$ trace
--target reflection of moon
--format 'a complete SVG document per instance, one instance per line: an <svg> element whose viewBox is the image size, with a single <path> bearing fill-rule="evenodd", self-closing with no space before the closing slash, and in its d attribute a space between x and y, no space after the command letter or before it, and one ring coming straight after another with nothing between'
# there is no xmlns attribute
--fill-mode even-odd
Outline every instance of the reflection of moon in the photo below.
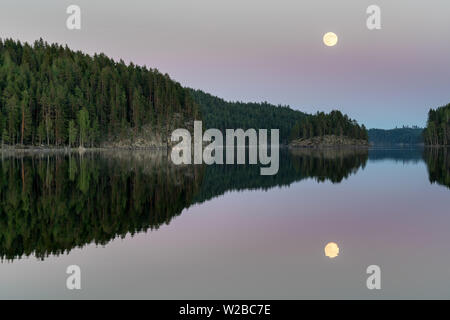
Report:
<svg viewBox="0 0 450 320"><path fill-rule="evenodd" d="M323 38L323 41L326 46L335 46L337 44L338 40L338 38L336 34L332 32L329 32L325 34Z"/></svg>
<svg viewBox="0 0 450 320"><path fill-rule="evenodd" d="M339 248L337 244L333 242L329 242L325 247L324 252L325 250L325 255L331 259L332 259L338 256L339 254Z"/></svg>

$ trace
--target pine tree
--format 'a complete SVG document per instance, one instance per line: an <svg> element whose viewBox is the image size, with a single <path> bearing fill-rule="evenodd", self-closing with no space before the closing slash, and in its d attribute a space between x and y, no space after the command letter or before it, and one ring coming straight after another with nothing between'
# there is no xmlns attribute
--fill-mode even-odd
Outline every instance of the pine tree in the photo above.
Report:
<svg viewBox="0 0 450 320"><path fill-rule="evenodd" d="M71 147L75 145L78 133L78 128L77 130L76 124L74 120L70 120L69 123L69 147Z"/></svg>
<svg viewBox="0 0 450 320"><path fill-rule="evenodd" d="M80 147L84 147L84 143L88 142L90 126L89 114L86 108L83 108L79 111L78 116L78 124L80 131L80 140L79 138L80 143Z"/></svg>
<svg viewBox="0 0 450 320"><path fill-rule="evenodd" d="M30 103L30 98L27 90L26 89L23 93L21 104L21 144L24 145L24 142L28 142L28 140L32 133L32 123Z"/></svg>

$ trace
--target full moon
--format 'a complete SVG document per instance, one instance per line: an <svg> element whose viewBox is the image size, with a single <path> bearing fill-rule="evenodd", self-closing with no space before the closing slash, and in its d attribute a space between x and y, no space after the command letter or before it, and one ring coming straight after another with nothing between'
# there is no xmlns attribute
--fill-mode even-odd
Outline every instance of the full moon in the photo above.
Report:
<svg viewBox="0 0 450 320"><path fill-rule="evenodd" d="M336 45L338 41L338 37L335 33L331 32L327 32L323 37L323 41L325 45L331 47Z"/></svg>
<svg viewBox="0 0 450 320"><path fill-rule="evenodd" d="M332 259L338 256L339 254L339 248L337 244L333 242L329 242L325 247L324 252L325 250L325 255L331 259Z"/></svg>

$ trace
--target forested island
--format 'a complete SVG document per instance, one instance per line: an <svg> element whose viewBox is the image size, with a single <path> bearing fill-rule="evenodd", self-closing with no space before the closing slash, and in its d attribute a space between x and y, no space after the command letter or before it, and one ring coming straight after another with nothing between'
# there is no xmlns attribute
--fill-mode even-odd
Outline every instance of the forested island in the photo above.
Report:
<svg viewBox="0 0 450 320"><path fill-rule="evenodd" d="M435 110L434 109L430 109L428 116L427 126L424 131L424 137L426 145L440 146L450 145L450 103L445 106L440 107Z"/></svg>
<svg viewBox="0 0 450 320"><path fill-rule="evenodd" d="M57 44L49 44L40 39L31 45L10 39L0 40L0 130L2 147L93 147L152 147L169 146L171 132L176 128L191 128L194 119L205 121L204 129L211 128L225 129L230 128L255 128L280 129L281 143L287 144L294 140L330 135L367 140L367 130L337 110L327 114L322 112L312 115L283 106L276 106L266 102L260 103L229 102L200 91L182 87L179 83L155 69L125 63L121 60L117 62L103 54L88 55Z"/></svg>

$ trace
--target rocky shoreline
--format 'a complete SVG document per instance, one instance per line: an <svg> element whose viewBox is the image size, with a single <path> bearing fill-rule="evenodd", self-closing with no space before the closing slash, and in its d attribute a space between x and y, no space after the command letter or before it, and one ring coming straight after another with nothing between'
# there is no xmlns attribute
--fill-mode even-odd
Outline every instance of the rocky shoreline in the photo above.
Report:
<svg viewBox="0 0 450 320"><path fill-rule="evenodd" d="M370 145L368 141L361 139L356 139L343 136L325 135L325 136L309 138L303 138L295 140L289 143L289 148L312 148L335 147L346 146L365 147L369 147Z"/></svg>
<svg viewBox="0 0 450 320"><path fill-rule="evenodd" d="M159 141L152 140L154 141L147 142L136 139L138 141L122 141L119 143L106 143L99 147L74 147L62 146L58 147L54 146L20 146L22 145L8 146L4 145L0 150L0 152L72 152L102 151L121 150L125 151L142 150L169 150L172 146L170 141L166 142L162 139ZM288 145L284 145L281 147L296 148L318 148L341 147L345 146L352 147L368 147L370 146L369 142L361 139L356 139L330 135L310 138L305 139L303 138L292 141Z"/></svg>

